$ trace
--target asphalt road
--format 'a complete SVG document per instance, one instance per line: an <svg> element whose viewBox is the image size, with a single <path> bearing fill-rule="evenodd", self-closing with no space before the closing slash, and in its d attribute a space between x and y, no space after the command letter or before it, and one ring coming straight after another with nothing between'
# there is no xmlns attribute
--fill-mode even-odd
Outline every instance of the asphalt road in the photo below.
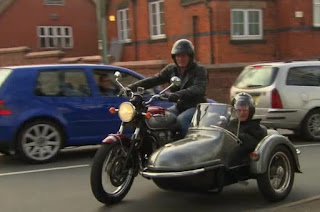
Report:
<svg viewBox="0 0 320 212"><path fill-rule="evenodd" d="M225 187L221 194L189 193L172 192L164 191L155 186L152 182L141 177L136 178L133 187L129 193L121 203L116 205L107 207L97 201L91 193L89 176L91 161L97 147L81 148L64 151L55 162L49 164L35 165L27 165L18 160L11 157L0 155L0 212L55 212L59 211L78 212L96 212L109 211L113 212L128 211L243 211L256 211L263 210L284 204L311 197L320 194L319 180L320 178L320 165L319 160L320 144L307 142L295 141L295 145L303 152L299 156L303 174L296 174L294 186L290 195L283 201L279 203L270 203L264 200L260 194L255 180L250 180L248 185L237 184Z"/></svg>

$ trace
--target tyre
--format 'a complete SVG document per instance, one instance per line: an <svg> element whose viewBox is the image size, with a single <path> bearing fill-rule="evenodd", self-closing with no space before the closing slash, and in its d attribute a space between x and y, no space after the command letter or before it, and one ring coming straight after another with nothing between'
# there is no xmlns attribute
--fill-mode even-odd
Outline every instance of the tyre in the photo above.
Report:
<svg viewBox="0 0 320 212"><path fill-rule="evenodd" d="M120 202L126 195L129 191L132 185L134 178L134 166L133 161L130 157L127 162L127 156L128 148L124 146L117 142L112 144L103 144L97 152L95 156L92 164L90 180L91 184L91 188L94 195L97 200L107 205L114 204Z"/></svg>
<svg viewBox="0 0 320 212"><path fill-rule="evenodd" d="M318 109L314 110L313 110L308 113L302 122L301 129L304 136L304 137L308 139L320 141L320 110Z"/></svg>
<svg viewBox="0 0 320 212"><path fill-rule="evenodd" d="M268 160L266 172L262 174L257 177L257 181L260 191L267 200L274 202L279 201L287 197L291 190L293 185L294 179L294 162L291 154L288 149L284 146L279 145L274 148L270 155Z"/></svg>
<svg viewBox="0 0 320 212"><path fill-rule="evenodd" d="M64 141L64 139L61 128L55 123L50 121L44 120L38 120L29 123L25 125L19 133L17 138L16 149L19 157L23 160L30 163L44 163L48 162L52 160L56 157L60 150Z"/></svg>

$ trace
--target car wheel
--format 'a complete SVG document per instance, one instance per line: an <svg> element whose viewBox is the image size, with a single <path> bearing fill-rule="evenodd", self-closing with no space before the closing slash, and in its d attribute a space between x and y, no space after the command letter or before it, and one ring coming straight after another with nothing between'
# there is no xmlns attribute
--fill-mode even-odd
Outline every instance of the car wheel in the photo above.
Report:
<svg viewBox="0 0 320 212"><path fill-rule="evenodd" d="M320 141L320 110L312 110L307 114L302 123L301 128L302 132L304 137L308 139Z"/></svg>
<svg viewBox="0 0 320 212"><path fill-rule="evenodd" d="M293 185L294 179L294 162L291 154L288 149L284 146L279 145L273 149L268 159L267 168L266 172L262 174L258 175L257 180L258 186L260 191L267 200L275 202L283 199L287 197L291 190Z"/></svg>
<svg viewBox="0 0 320 212"><path fill-rule="evenodd" d="M20 132L18 136L17 143L17 152L20 157L27 162L34 163L43 163L48 162L56 157L62 146L63 142L63 135L61 129L58 125L53 122L45 120L40 120L32 122L25 125Z"/></svg>

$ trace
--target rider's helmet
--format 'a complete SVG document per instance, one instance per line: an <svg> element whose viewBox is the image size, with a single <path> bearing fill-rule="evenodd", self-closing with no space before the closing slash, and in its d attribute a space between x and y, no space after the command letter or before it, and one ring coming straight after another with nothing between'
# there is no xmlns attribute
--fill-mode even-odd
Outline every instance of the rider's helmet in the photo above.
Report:
<svg viewBox="0 0 320 212"><path fill-rule="evenodd" d="M241 93L237 94L231 101L231 105L236 109L240 107L241 106L247 106L249 109L249 113L248 120L252 119L253 116L255 112L255 104L253 98L250 94L241 92L243 93Z"/></svg>
<svg viewBox="0 0 320 212"><path fill-rule="evenodd" d="M179 39L181 40L177 40L173 45L171 52L172 59L176 62L175 57L176 54L186 54L190 56L190 61L193 61L194 57L194 47L191 41L190 41L186 39Z"/></svg>

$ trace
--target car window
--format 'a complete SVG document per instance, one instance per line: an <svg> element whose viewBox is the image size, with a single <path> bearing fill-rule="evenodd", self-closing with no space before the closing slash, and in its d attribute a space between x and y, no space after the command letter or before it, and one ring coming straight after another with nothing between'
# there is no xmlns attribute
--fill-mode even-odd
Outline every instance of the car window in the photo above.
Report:
<svg viewBox="0 0 320 212"><path fill-rule="evenodd" d="M38 76L36 85L35 90L35 94L41 96L65 96L72 97L89 96L91 95L91 91L88 84L86 76L83 70L71 70L52 70L40 71Z"/></svg>
<svg viewBox="0 0 320 212"><path fill-rule="evenodd" d="M286 82L287 85L302 86L319 86L320 84L320 67L316 66L310 66L306 67L296 67L289 69Z"/></svg>
<svg viewBox="0 0 320 212"><path fill-rule="evenodd" d="M278 68L273 67L269 66L249 66L244 69L241 73L237 79L234 84L235 87L240 88L250 88L265 87L270 85L273 83L278 71Z"/></svg>
<svg viewBox="0 0 320 212"><path fill-rule="evenodd" d="M114 77L114 74L116 70L95 69L94 68L93 72L95 80L100 92L100 95L105 96L116 96L120 93L120 88L117 84ZM127 86L139 80L139 79L132 75L127 73L125 73L121 72L122 77L119 81L125 86ZM148 89L146 93L150 94L154 94L154 89Z"/></svg>
<svg viewBox="0 0 320 212"><path fill-rule="evenodd" d="M12 71L11 69L0 69L0 89L2 85L7 78L10 74Z"/></svg>

